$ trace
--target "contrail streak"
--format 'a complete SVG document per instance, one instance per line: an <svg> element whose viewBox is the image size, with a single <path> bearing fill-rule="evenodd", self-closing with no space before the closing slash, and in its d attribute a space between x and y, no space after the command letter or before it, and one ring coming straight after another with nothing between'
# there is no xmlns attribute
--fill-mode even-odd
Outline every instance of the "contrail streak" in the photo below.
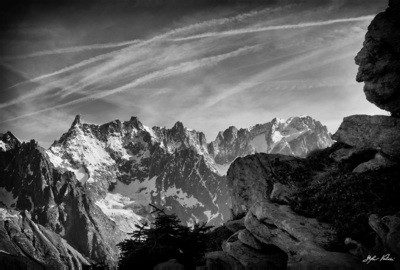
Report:
<svg viewBox="0 0 400 270"><path fill-rule="evenodd" d="M262 27L252 28L246 28L242 29L225 31L221 32L210 32L202 34L196 35L180 38L173 39L173 41L185 41L204 38L211 37L217 37L230 36L244 34L262 32L266 31L279 30L293 29L304 28L308 27L329 25L333 24L349 22L355 22L360 21L371 20L375 17L372 14L371 15L353 18L338 19L325 21L320 21L304 23L297 24L283 25Z"/></svg>
<svg viewBox="0 0 400 270"><path fill-rule="evenodd" d="M248 53L253 52L259 49L261 45L255 45L253 46L249 46L243 47L231 52L214 56L204 58L182 63L174 66L171 66L162 70L156 71L139 78L130 83L111 90L108 90L81 98L72 101L26 114L2 121L2 123L24 118L45 112L85 102L96 100L115 94L152 82L189 72L205 67L209 67L217 64L222 61Z"/></svg>
<svg viewBox="0 0 400 270"><path fill-rule="evenodd" d="M128 41L116 43L96 44L82 46L78 46L58 49L43 51L36 52L28 54L8 57L1 58L0 60L6 61L13 60L19 60L29 58L45 56L50 55L61 54L70 53L81 52L90 50L103 49L115 48L127 46L139 43L142 40L131 40L133 41Z"/></svg>
<svg viewBox="0 0 400 270"><path fill-rule="evenodd" d="M240 22L255 16L257 16L265 12L271 11L271 9L267 8L262 10L257 11L252 11L234 16L219 19L215 19L209 20L179 28L174 29L162 34L153 37L147 40L140 40L128 41L125 43L132 43L125 48L104 54L99 55L92 58L87 59L78 63L61 69L56 71L33 78L16 84L6 89L10 89L28 83L35 82L54 76L62 74L85 66L102 60L114 55L127 49L130 49L138 46L138 47L147 45L153 42L158 41L165 39L170 36L176 35L181 33L194 31L198 31L205 27L210 27L219 25L223 25L229 23ZM88 50L92 46L90 45L86 46L79 46L84 47ZM113 44L105 44L102 46L109 46ZM96 44L95 46L101 46L101 44ZM36 53L40 54L41 52Z"/></svg>

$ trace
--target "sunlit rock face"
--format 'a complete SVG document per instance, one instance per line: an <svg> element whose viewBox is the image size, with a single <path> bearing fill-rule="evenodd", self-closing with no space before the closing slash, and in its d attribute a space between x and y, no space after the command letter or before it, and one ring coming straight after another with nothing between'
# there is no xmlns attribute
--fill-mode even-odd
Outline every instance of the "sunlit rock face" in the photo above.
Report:
<svg viewBox="0 0 400 270"><path fill-rule="evenodd" d="M276 118L265 124L259 124L247 129L241 129L239 130L235 127L230 127L224 131L219 133L215 141L209 145L209 151L214 157L216 163L221 164L231 163L235 158L256 153L261 153L282 154L300 157L305 157L310 152L317 149L322 149L331 146L333 142L328 132L327 128L317 121L308 116L302 116L298 117L292 117L288 119L280 119Z"/></svg>
<svg viewBox="0 0 400 270"><path fill-rule="evenodd" d="M379 115L372 116L364 115L354 115L345 118L337 131L332 137L339 142L344 143L357 149L372 149L379 151L388 156L398 158L400 155L400 119L392 117Z"/></svg>
<svg viewBox="0 0 400 270"><path fill-rule="evenodd" d="M359 70L357 76L357 81L361 82L365 82L364 90L367 100L373 103L382 109L391 112L393 116L400 116L400 31L400 3L397 1L389 1L389 6L386 11L377 15L371 23L366 34L365 41L362 49L355 58L356 62L359 66Z"/></svg>

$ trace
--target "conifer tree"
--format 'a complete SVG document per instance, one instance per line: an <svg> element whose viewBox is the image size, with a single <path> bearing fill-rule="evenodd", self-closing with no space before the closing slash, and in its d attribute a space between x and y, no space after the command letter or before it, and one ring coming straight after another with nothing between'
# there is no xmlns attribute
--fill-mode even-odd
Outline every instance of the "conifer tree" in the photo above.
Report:
<svg viewBox="0 0 400 270"><path fill-rule="evenodd" d="M145 224L141 225L136 225L137 230L130 234L131 238L125 240L118 245L121 251L119 262L119 269L151 269L159 263L167 261L171 259L176 259L188 269L194 269L196 265L200 265L206 250L206 239L205 234L212 228L203 224L195 224L193 228L182 225L176 214L166 214L164 210L151 205L155 210L156 217L154 222L149 227Z"/></svg>

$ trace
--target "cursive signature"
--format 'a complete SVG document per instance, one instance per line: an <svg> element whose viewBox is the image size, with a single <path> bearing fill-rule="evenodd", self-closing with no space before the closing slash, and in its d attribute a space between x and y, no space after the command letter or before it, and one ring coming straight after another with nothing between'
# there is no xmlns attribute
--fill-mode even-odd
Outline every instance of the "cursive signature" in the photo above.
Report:
<svg viewBox="0 0 400 270"><path fill-rule="evenodd" d="M377 257L376 255L368 255L367 258L366 258L361 262L363 262L367 264L371 263L369 262L382 261L388 261L393 262L395 259L391 257L390 258L390 254L387 254L383 255L381 257Z"/></svg>

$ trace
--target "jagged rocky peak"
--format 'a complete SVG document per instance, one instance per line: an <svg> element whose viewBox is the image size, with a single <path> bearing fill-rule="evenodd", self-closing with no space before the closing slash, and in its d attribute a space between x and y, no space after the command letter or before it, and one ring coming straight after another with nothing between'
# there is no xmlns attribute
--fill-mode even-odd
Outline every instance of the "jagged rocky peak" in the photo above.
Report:
<svg viewBox="0 0 400 270"><path fill-rule="evenodd" d="M357 81L365 83L364 90L367 100L384 110L391 112L393 116L400 117L400 77L399 73L400 67L400 15L400 4L398 0L391 0L387 9L375 17L368 28L363 47L354 60L359 66L357 77Z"/></svg>
<svg viewBox="0 0 400 270"><path fill-rule="evenodd" d="M78 126L81 125L81 117L80 115L76 115L76 116L71 126L72 127Z"/></svg>
<svg viewBox="0 0 400 270"><path fill-rule="evenodd" d="M275 118L270 122L263 124L258 124L247 129L239 129L231 127L224 131L219 133L215 141L209 145L209 152L214 156L215 160L218 164L224 164L232 162L236 157L243 156L255 153L278 153L300 157L304 157L310 152L316 149L321 149L330 146L333 142L328 132L327 128L320 123L309 116L301 116L297 117L292 117L286 120L284 119Z"/></svg>
<svg viewBox="0 0 400 270"><path fill-rule="evenodd" d="M4 152L15 148L21 145L21 143L18 138L17 138L9 131L8 130L5 134L0 133L0 152Z"/></svg>

